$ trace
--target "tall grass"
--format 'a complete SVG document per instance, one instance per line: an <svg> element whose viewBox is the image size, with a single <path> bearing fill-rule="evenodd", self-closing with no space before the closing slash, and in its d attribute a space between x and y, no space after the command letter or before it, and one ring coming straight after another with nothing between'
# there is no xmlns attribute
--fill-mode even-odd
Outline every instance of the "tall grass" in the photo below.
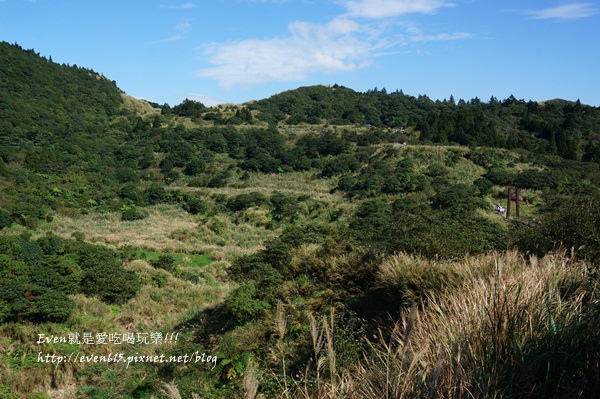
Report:
<svg viewBox="0 0 600 399"><path fill-rule="evenodd" d="M309 329L313 344L317 383L306 384L294 393L294 397L331 398L336 397L357 398L600 398L600 306L598 282L584 272L584 265L574 262L564 254L549 255L541 259L526 257L515 252L507 252L467 257L461 261L447 262L432 261L402 254L395 255L382 263L379 273L380 283L398 288L412 304L406 307L399 319L387 325L380 325L375 338L370 340L362 362L342 369L335 367L336 343L331 340L330 323L324 318L322 324L312 317ZM323 357L328 359L330 375L322 374Z"/></svg>
<svg viewBox="0 0 600 399"><path fill-rule="evenodd" d="M431 281L424 288L425 298L400 321L394 323L388 338L382 333L379 341L356 371L358 391L356 397L377 398L447 397L451 398L542 397L598 397L600 390L597 380L600 370L600 323L596 282L590 281L579 264L572 262L564 255L527 259L513 252L471 258L462 264L450 264L444 272L438 272L438 287L430 289ZM404 255L400 255L393 263L411 272ZM392 275L389 263L383 272ZM397 279L401 271L395 270Z"/></svg>

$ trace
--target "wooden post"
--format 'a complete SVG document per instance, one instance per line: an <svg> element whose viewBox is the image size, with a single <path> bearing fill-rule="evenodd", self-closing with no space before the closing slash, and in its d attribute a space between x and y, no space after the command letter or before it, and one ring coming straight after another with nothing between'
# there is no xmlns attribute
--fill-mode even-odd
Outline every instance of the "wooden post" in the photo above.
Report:
<svg viewBox="0 0 600 399"><path fill-rule="evenodd" d="M516 217L518 220L520 216L519 212L520 208L520 188L517 187L516 190L516 199L515 197L516 205Z"/></svg>
<svg viewBox="0 0 600 399"><path fill-rule="evenodd" d="M506 212L506 219L508 220L510 217L511 199L512 195L512 189L510 186L508 189L507 205Z"/></svg>

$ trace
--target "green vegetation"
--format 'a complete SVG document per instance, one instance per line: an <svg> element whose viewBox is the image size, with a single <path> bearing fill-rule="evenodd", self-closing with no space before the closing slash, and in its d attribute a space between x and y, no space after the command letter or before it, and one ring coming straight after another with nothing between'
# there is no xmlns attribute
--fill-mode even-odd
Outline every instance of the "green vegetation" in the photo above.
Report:
<svg viewBox="0 0 600 399"><path fill-rule="evenodd" d="M63 321L70 316L76 304L66 295L80 293L91 295L97 295L105 301L113 303L124 303L135 295L139 289L139 278L133 273L124 269L116 257L114 252L109 249L63 239L53 235L47 235L35 240L25 235L19 236L1 235L0 240L1 255L0 264L2 276L0 292L0 301L4 304L2 312L2 320L13 321L29 320L38 322L47 321Z"/></svg>
<svg viewBox="0 0 600 399"><path fill-rule="evenodd" d="M56 64L18 46L0 42L0 324L0 397L253 398L265 398L597 397L599 368L600 168L600 108L559 100L536 103L514 99L439 101L376 89L362 94L338 85L300 88L247 104L210 107L187 99L177 106L151 104L127 97L110 81L89 69ZM182 355L197 352L218 357L214 363L43 363L36 358L39 351L61 354ZM38 334L65 336L74 332L171 334L171 341L162 345L121 344L89 345L60 342L35 343ZM510 220L493 208L507 205L508 188L520 187L520 218L516 217L517 200L512 198Z"/></svg>

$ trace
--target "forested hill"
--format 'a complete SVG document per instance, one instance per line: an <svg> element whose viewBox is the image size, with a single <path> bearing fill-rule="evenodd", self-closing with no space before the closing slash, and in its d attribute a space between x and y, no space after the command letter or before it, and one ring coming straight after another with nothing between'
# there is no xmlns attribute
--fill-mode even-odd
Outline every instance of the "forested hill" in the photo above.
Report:
<svg viewBox="0 0 600 399"><path fill-rule="evenodd" d="M105 125L108 119L116 115L122 103L121 93L116 84L90 69L57 64L31 50L24 50L19 46L1 42L0 50L0 132L5 139L7 135L28 139L34 144L41 144L44 140L43 136L50 134L61 135L65 137L75 134L92 132L100 126ZM3 148L8 144L3 142Z"/></svg>
<svg viewBox="0 0 600 399"><path fill-rule="evenodd" d="M260 111L260 119L272 122L284 122L291 125L303 123L315 124L324 123L336 125L359 124L379 127L402 128L412 127L416 130L419 141L445 144L454 143L472 146L492 146L508 148L520 148L551 154L556 154L568 159L600 161L600 108L562 100L552 100L541 103L530 101L518 100L512 96L501 101L493 97L487 102L475 98L468 101L451 99L442 101L433 101L423 94L415 98L400 91L389 93L384 89L359 93L341 85L304 87L278 94L266 99L250 104L251 108Z"/></svg>

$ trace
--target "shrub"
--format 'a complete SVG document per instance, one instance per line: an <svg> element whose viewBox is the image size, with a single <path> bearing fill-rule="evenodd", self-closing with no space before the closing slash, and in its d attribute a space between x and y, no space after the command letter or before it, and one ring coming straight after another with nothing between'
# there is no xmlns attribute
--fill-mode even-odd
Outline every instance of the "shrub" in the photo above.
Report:
<svg viewBox="0 0 600 399"><path fill-rule="evenodd" d="M262 253L253 255L241 257L234 262L230 270L232 278L237 281L250 282L260 290L257 296L261 299L268 299L272 301L276 299L275 294L279 288L283 281L283 273L267 261ZM276 258L276 254L272 254L272 258Z"/></svg>
<svg viewBox="0 0 600 399"><path fill-rule="evenodd" d="M474 203L475 193L474 187L463 184L456 184L451 186L440 189L434 198L433 201L432 207L436 209L448 209L450 208L467 211L479 206L479 200Z"/></svg>
<svg viewBox="0 0 600 399"><path fill-rule="evenodd" d="M120 304L126 302L136 294L140 287L140 281L138 277L134 272L124 269L121 265L110 262L100 262L94 267L86 270L82 284L83 292L89 295L97 295L103 300L109 303L115 303Z"/></svg>
<svg viewBox="0 0 600 399"><path fill-rule="evenodd" d="M273 206L273 218L278 221L283 220L291 220L295 219L300 208L296 197L278 192L275 192L271 197L271 202Z"/></svg>
<svg viewBox="0 0 600 399"><path fill-rule="evenodd" d="M37 243L40 247L42 251L45 255L59 255L64 254L65 250L63 239L51 233L47 233L45 237L40 237L37 241Z"/></svg>
<svg viewBox="0 0 600 399"><path fill-rule="evenodd" d="M129 221L142 220L148 217L149 215L148 211L134 207L126 209L121 212L121 220L124 221Z"/></svg>
<svg viewBox="0 0 600 399"><path fill-rule="evenodd" d="M127 167L123 167L125 168L120 168L115 171L115 177L118 182L122 183L126 183L130 182L134 183L139 181L139 178L137 174L134 169Z"/></svg>
<svg viewBox="0 0 600 399"><path fill-rule="evenodd" d="M485 196L489 194L493 186L492 182L485 178L480 178L476 180L475 180L473 184L479 190L480 196L484 197Z"/></svg>
<svg viewBox="0 0 600 399"><path fill-rule="evenodd" d="M26 238L22 236L21 245L21 256L24 261L30 264L36 262L41 261L44 255L42 250L40 246L35 242L30 241Z"/></svg>
<svg viewBox="0 0 600 399"><path fill-rule="evenodd" d="M123 303L130 299L136 294L140 287L140 283L139 279L135 273L124 269L121 265L115 252L108 248L83 243L79 243L77 247L78 262L84 273L84 277L82 281L82 291L88 295L97 295L104 300L111 303Z"/></svg>
<svg viewBox="0 0 600 399"><path fill-rule="evenodd" d="M216 188L225 187L227 183L227 179L231 176L231 173L227 170L223 170L214 174L206 184L206 187L212 188Z"/></svg>
<svg viewBox="0 0 600 399"><path fill-rule="evenodd" d="M194 159L188 163L183 171L183 173L187 176L195 176L205 171L206 167L206 162L202 159Z"/></svg>
<svg viewBox="0 0 600 399"><path fill-rule="evenodd" d="M165 202L167 197L166 192L160 184L153 183L144 191L143 196L144 202L149 205L155 205L160 203Z"/></svg>
<svg viewBox="0 0 600 399"><path fill-rule="evenodd" d="M30 277L31 271L31 267L21 260L14 259L7 255L0 254L0 279L9 279L14 278L21 282L26 283L28 282Z"/></svg>
<svg viewBox="0 0 600 399"><path fill-rule="evenodd" d="M141 200L140 194L139 194L137 189L137 185L133 183L127 183L122 186L119 190L119 197L123 199L129 200L134 203L139 204Z"/></svg>
<svg viewBox="0 0 600 399"><path fill-rule="evenodd" d="M156 287L161 288L165 286L167 282L167 278L166 274L158 273L151 276L151 285L155 286Z"/></svg>
<svg viewBox="0 0 600 399"><path fill-rule="evenodd" d="M47 320L49 321L60 322L66 320L67 318L75 307L75 302L67 297L66 295L59 291L50 289L44 291L41 295L36 298L33 307L34 318L43 321Z"/></svg>
<svg viewBox="0 0 600 399"><path fill-rule="evenodd" d="M267 197L260 193L256 192L252 192L247 194L240 194L228 200L226 205L229 210L235 212L241 211L248 208L267 204L269 202Z"/></svg>
<svg viewBox="0 0 600 399"><path fill-rule="evenodd" d="M600 201L600 194L569 201L560 206L551 214L547 215L542 225L526 227L520 231L517 243L521 250L533 252L540 255L562 246L567 249L575 249L577 256L588 260L596 265L600 265L600 209L598 205Z"/></svg>
<svg viewBox="0 0 600 399"><path fill-rule="evenodd" d="M0 231L4 228L10 227L13 223L13 219L12 218L11 213L4 209L0 208Z"/></svg>
<svg viewBox="0 0 600 399"><path fill-rule="evenodd" d="M0 253L16 257L20 256L22 250L21 245L21 240L18 236L10 235L0 235Z"/></svg>
<svg viewBox="0 0 600 399"><path fill-rule="evenodd" d="M66 294L73 294L80 291L81 283L83 277L83 273L74 256L59 256L53 255L51 256L46 256L41 263L32 266L32 282L41 286L57 290Z"/></svg>
<svg viewBox="0 0 600 399"><path fill-rule="evenodd" d="M205 201L198 198L192 197L187 200L184 205L184 209L189 213L194 215L201 214L205 214L208 210L208 205Z"/></svg>
<svg viewBox="0 0 600 399"><path fill-rule="evenodd" d="M25 284L15 279L6 278L8 279L0 279L0 300L5 304L4 309L5 319L16 320L28 317L31 312L31 303L25 298L26 288Z"/></svg>
<svg viewBox="0 0 600 399"><path fill-rule="evenodd" d="M230 311L239 322L247 321L257 316L265 310L269 308L269 303L265 301L261 300L256 297L256 292L257 290L255 286L251 284L244 284L235 290L227 297L226 302L227 309Z"/></svg>
<svg viewBox="0 0 600 399"><path fill-rule="evenodd" d="M176 265L175 258L171 255L160 255L158 259L150 261L151 265L156 268L160 268L166 270L170 272L174 271L176 269Z"/></svg>
<svg viewBox="0 0 600 399"><path fill-rule="evenodd" d="M85 233L78 231L76 231L71 234L71 237L75 239L76 241L80 243L84 242L85 238Z"/></svg>
<svg viewBox="0 0 600 399"><path fill-rule="evenodd" d="M166 171L163 173L165 182L167 184L169 184L174 181L180 178L181 177L180 173L176 170L174 169L170 169L172 170Z"/></svg>

